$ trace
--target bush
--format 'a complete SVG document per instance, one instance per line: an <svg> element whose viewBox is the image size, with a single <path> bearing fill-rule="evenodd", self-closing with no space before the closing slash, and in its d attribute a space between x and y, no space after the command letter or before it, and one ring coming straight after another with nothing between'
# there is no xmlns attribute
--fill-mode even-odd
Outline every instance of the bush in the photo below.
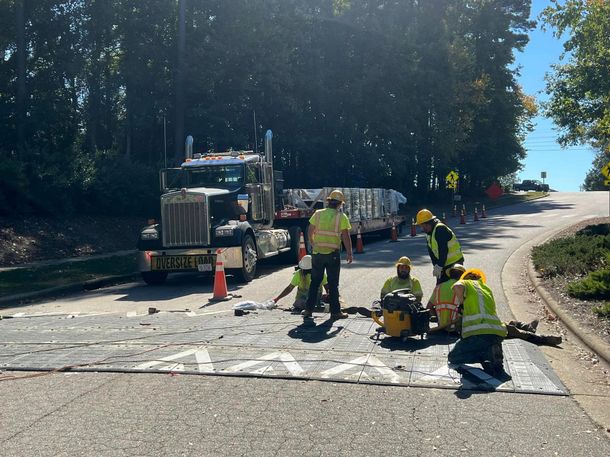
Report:
<svg viewBox="0 0 610 457"><path fill-rule="evenodd" d="M590 226L575 236L554 240L539 246L534 247L532 251L532 258L535 268L545 277L551 277L559 275L582 276L607 264L606 258L610 249L610 235L589 235L584 233L594 233L595 226ZM592 231L584 232L591 227Z"/></svg>
<svg viewBox="0 0 610 457"><path fill-rule="evenodd" d="M610 303L606 303L598 307L594 307L593 310L599 317L603 318L610 319Z"/></svg>
<svg viewBox="0 0 610 457"><path fill-rule="evenodd" d="M567 287L568 294L574 297L587 300L604 299L610 299L610 269L604 269L590 272L585 278L571 283Z"/></svg>

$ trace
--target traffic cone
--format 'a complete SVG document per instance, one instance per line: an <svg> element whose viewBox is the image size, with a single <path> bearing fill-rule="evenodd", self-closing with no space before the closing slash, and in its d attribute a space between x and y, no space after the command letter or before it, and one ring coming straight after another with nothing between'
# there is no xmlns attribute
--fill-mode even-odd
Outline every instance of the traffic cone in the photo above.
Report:
<svg viewBox="0 0 610 457"><path fill-rule="evenodd" d="M391 242L397 242L398 240L397 230L396 227L394 219L392 222L391 237Z"/></svg>
<svg viewBox="0 0 610 457"><path fill-rule="evenodd" d="M209 301L224 301L229 300L233 298L228 292L225 273L224 268L224 263L222 257L222 250L218 249L216 253L217 253L215 268L215 272L213 292L213 298Z"/></svg>
<svg viewBox="0 0 610 457"><path fill-rule="evenodd" d="M361 233L360 224L358 227L357 234L356 253L357 254L364 253L363 246L362 236Z"/></svg>
<svg viewBox="0 0 610 457"><path fill-rule="evenodd" d="M462 209L460 219L460 224L464 224L466 223L465 218L465 213L464 209Z"/></svg>
<svg viewBox="0 0 610 457"><path fill-rule="evenodd" d="M304 238L303 232L301 230L299 242L298 261L299 261L306 255L307 255Z"/></svg>
<svg viewBox="0 0 610 457"><path fill-rule="evenodd" d="M445 211L444 213L443 211L441 220L443 224L446 224L446 220Z"/></svg>
<svg viewBox="0 0 610 457"><path fill-rule="evenodd" d="M475 222L479 220L478 211L478 207L475 207L474 214L474 220Z"/></svg>
<svg viewBox="0 0 610 457"><path fill-rule="evenodd" d="M482 213L481 217L483 218L487 218L486 210L485 205L482 205Z"/></svg>
<svg viewBox="0 0 610 457"><path fill-rule="evenodd" d="M467 213L465 204L463 204L462 207L462 211L465 216Z"/></svg>
<svg viewBox="0 0 610 457"><path fill-rule="evenodd" d="M457 217L457 205L454 205L453 208L452 213L452 217Z"/></svg>
<svg viewBox="0 0 610 457"><path fill-rule="evenodd" d="M415 221L412 217L411 232L411 237L415 237L416 235L416 226Z"/></svg>

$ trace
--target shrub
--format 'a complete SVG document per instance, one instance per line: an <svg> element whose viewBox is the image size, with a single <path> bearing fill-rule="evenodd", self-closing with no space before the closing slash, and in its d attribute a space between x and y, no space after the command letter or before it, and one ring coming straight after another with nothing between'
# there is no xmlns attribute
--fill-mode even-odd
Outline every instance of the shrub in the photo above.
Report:
<svg viewBox="0 0 610 457"><path fill-rule="evenodd" d="M571 283L567 286L567 290L570 295L577 298L586 299L610 299L610 270L608 268L591 272L584 278Z"/></svg>
<svg viewBox="0 0 610 457"><path fill-rule="evenodd" d="M594 307L593 310L599 317L603 318L610 319L610 303L606 303L598 307Z"/></svg>

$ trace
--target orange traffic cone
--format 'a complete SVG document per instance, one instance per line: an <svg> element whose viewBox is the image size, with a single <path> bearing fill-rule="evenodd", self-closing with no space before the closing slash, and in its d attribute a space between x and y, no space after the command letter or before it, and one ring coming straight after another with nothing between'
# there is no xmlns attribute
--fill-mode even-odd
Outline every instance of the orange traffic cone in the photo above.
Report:
<svg viewBox="0 0 610 457"><path fill-rule="evenodd" d="M224 268L224 263L222 259L222 250L218 249L216 253L217 254L215 268L214 286L213 291L213 298L209 301L222 301L229 300L233 298L228 292L225 273Z"/></svg>
<svg viewBox="0 0 610 457"><path fill-rule="evenodd" d="M487 218L486 210L485 205L482 205L482 213L481 217L483 218Z"/></svg>
<svg viewBox="0 0 610 457"><path fill-rule="evenodd" d="M357 234L356 253L357 254L364 253L363 246L363 242L361 233L360 224L358 227Z"/></svg>
<svg viewBox="0 0 610 457"><path fill-rule="evenodd" d="M299 262L305 255L307 255L304 238L303 232L301 231L300 235L299 244L298 258Z"/></svg>
<svg viewBox="0 0 610 457"><path fill-rule="evenodd" d="M464 224L466 223L465 218L465 213L464 209L462 209L460 219L460 224Z"/></svg>
<svg viewBox="0 0 610 457"><path fill-rule="evenodd" d="M398 241L398 237L397 230L394 220L392 221L391 238L390 242L396 242Z"/></svg>
<svg viewBox="0 0 610 457"><path fill-rule="evenodd" d="M463 204L462 207L462 211L464 215L464 217L467 213L465 204Z"/></svg>
<svg viewBox="0 0 610 457"><path fill-rule="evenodd" d="M479 220L478 211L478 207L475 207L474 214L474 220L475 222Z"/></svg>
<svg viewBox="0 0 610 457"><path fill-rule="evenodd" d="M415 237L416 235L416 226L415 221L412 217L411 232L411 237Z"/></svg>

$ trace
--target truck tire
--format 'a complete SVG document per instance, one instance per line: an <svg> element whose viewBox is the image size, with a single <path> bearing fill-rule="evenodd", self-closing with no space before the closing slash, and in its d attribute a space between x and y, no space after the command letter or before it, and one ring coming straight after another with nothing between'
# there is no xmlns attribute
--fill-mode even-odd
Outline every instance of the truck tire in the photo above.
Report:
<svg viewBox="0 0 610 457"><path fill-rule="evenodd" d="M164 283L168 275L168 272L162 272L152 271L150 272L141 272L142 279L144 280L146 284L151 285L160 285Z"/></svg>
<svg viewBox="0 0 610 457"><path fill-rule="evenodd" d="M257 259L257 254L255 242L251 234L248 233L244 235L242 242L242 251L243 267L234 271L235 274L238 281L246 283L252 281L256 275Z"/></svg>
<svg viewBox="0 0 610 457"><path fill-rule="evenodd" d="M298 264L299 249L300 245L300 237L303 232L299 226L293 226L288 229L291 238L290 245L291 249L282 255L282 260L286 263L295 265ZM307 249L307 243L306 245L306 251Z"/></svg>

